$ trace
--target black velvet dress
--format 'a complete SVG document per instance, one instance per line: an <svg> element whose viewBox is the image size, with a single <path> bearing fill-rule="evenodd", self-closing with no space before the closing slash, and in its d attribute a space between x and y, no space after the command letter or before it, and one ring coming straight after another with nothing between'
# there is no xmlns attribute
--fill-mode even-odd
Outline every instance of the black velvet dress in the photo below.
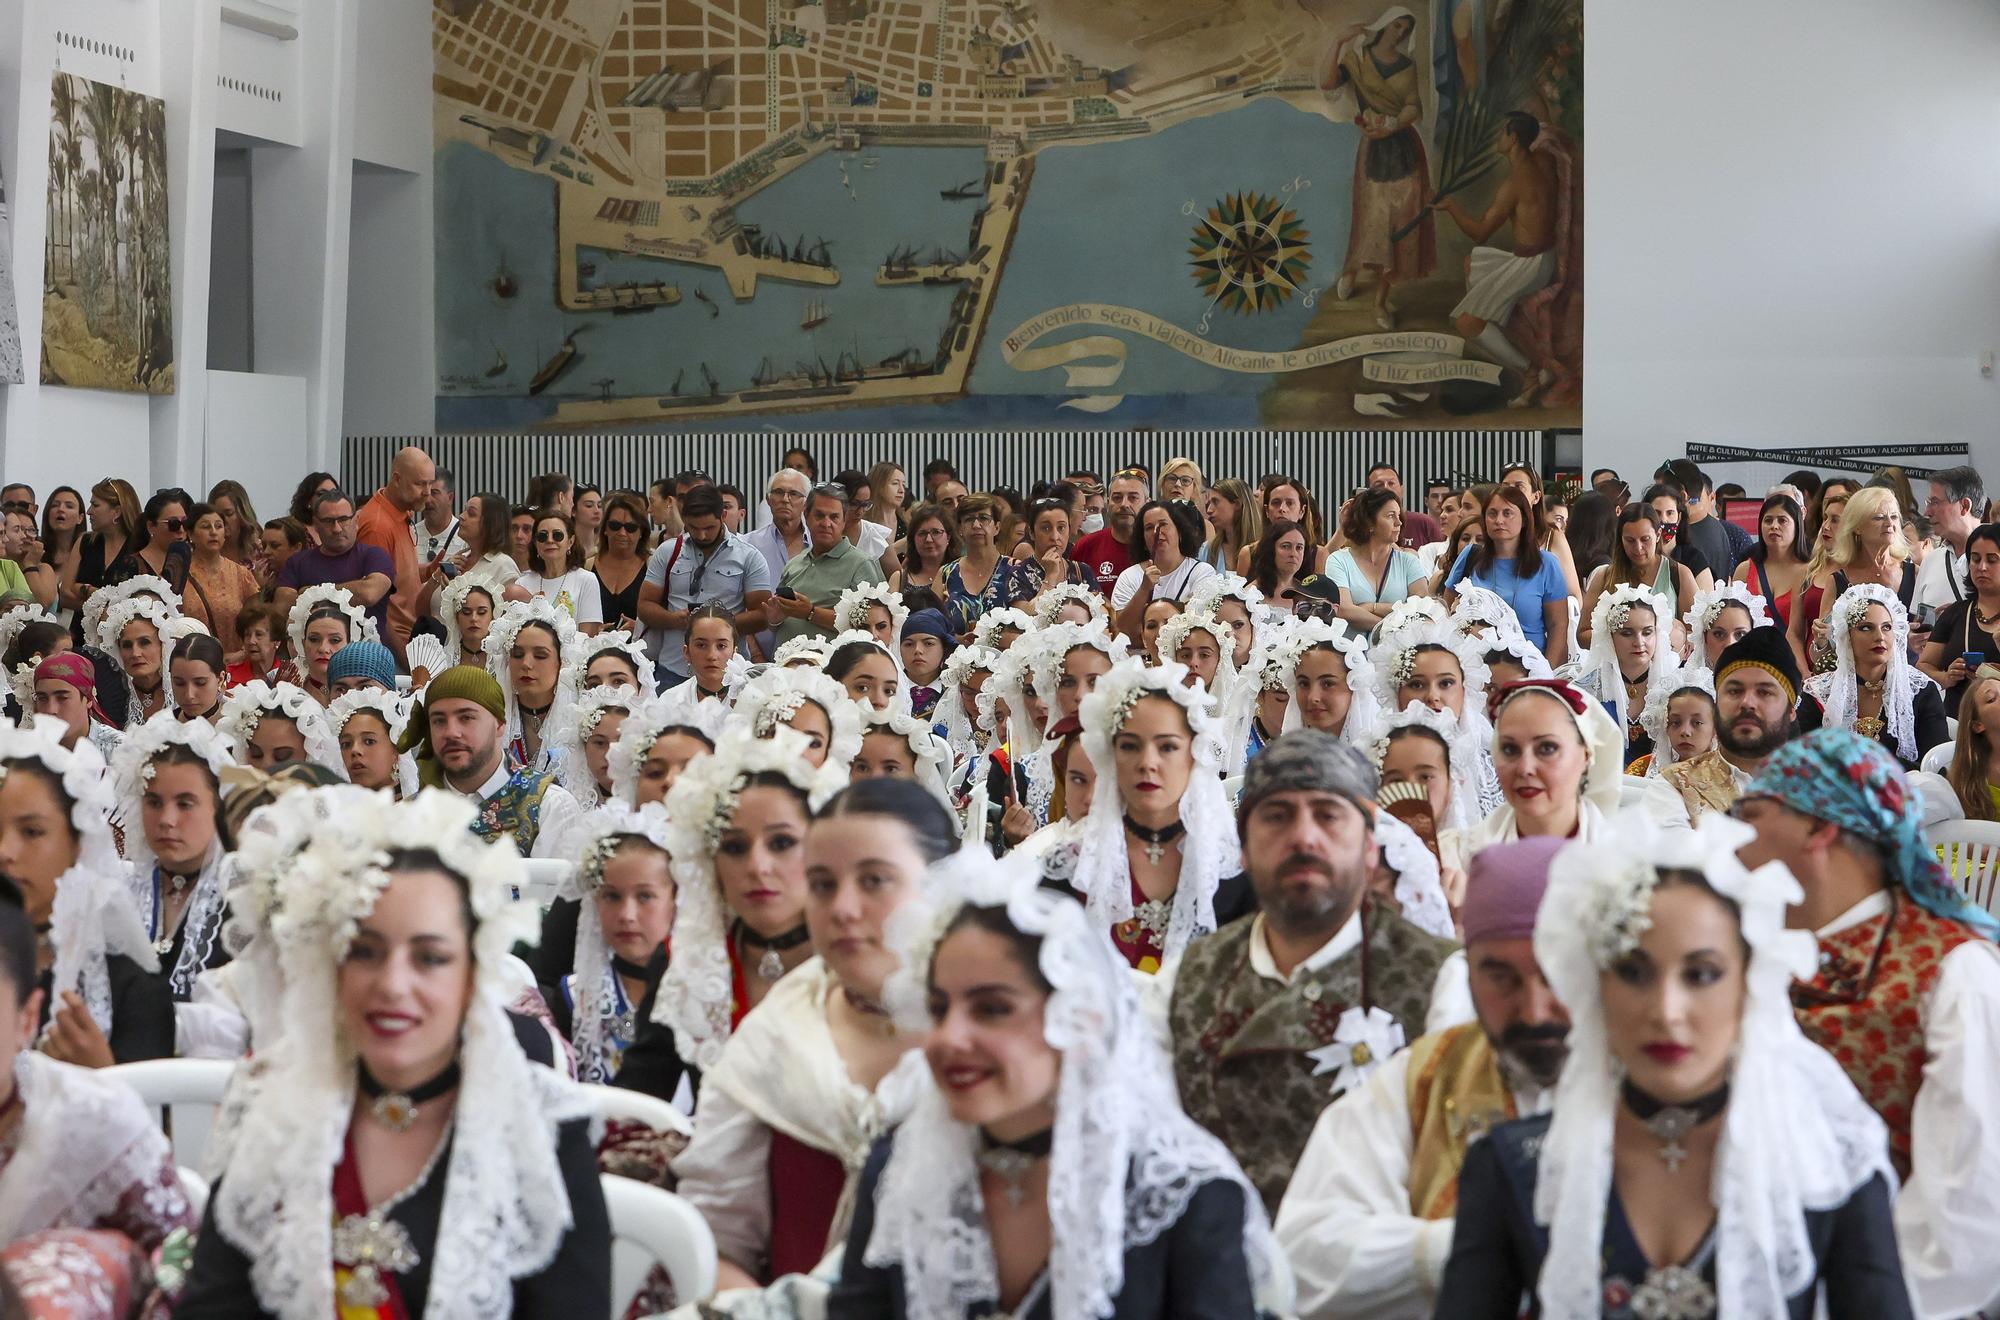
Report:
<svg viewBox="0 0 2000 1320"><path fill-rule="evenodd" d="M107 1038L115 1063L127 1063L176 1055L176 1027L171 989L164 974L146 972L128 957L110 953L106 957L113 1022ZM45 1026L60 1003L53 991L53 968L43 973L39 980L43 994L40 1025Z"/></svg>
<svg viewBox="0 0 2000 1320"><path fill-rule="evenodd" d="M1202 1185L1190 1198L1179 1220L1146 1245L1129 1248L1124 1255L1124 1282L1115 1300L1110 1320L1249 1320L1257 1314L1243 1244L1245 1194L1236 1182L1216 1180ZM920 1315L908 1308L901 1267L868 1267L862 1258L875 1226L877 1189L894 1140L889 1136L877 1144L862 1173L839 1280L828 1298L827 1320L971 1320L998 1312L997 1300L968 1310L965 1317ZM1052 1302L1046 1290L1017 1314L1017 1320L1053 1320Z"/></svg>
<svg viewBox="0 0 2000 1320"><path fill-rule="evenodd" d="M1468 1150L1459 1179L1455 1236L1434 1312L1438 1320L1508 1320L1541 1314L1535 1292L1548 1245L1547 1229L1534 1221L1533 1210L1539 1148L1551 1121L1545 1116L1500 1124ZM1824 1293L1829 1320L1908 1320L1912 1315L1898 1255L1888 1186L1879 1174L1837 1209L1805 1213L1808 1236L1819 1267L1817 1284L1789 1300L1783 1320L1812 1320L1816 1295ZM1603 1253L1603 1320L1636 1320L1631 1300L1650 1270L1614 1189L1606 1210ZM1713 1289L1716 1280L1714 1231L1684 1265Z"/></svg>

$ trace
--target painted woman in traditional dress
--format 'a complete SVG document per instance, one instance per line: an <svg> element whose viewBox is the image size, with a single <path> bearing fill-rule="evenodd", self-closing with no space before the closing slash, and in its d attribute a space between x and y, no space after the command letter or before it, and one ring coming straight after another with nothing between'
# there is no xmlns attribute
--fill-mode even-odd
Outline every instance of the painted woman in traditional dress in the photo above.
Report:
<svg viewBox="0 0 2000 1320"><path fill-rule="evenodd" d="M1425 277L1436 265L1436 228L1429 211L1431 187L1427 155L1416 125L1422 114L1418 65L1412 57L1416 19L1408 9L1393 5L1365 29L1356 25L1343 32L1329 58L1320 84L1331 95L1336 115L1351 115L1364 139L1355 164L1349 244L1334 294L1343 301L1352 297L1358 277L1366 269L1380 273L1374 304L1377 323L1384 331L1395 328L1390 293L1398 282Z"/></svg>

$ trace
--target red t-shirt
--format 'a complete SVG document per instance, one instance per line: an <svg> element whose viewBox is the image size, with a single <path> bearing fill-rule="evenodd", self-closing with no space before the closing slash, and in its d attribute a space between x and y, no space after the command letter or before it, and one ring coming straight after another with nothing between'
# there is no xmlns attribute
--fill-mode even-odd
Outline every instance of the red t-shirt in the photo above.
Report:
<svg viewBox="0 0 2000 1320"><path fill-rule="evenodd" d="M1440 528L1435 520L1427 513L1406 511L1403 520L1401 545L1405 548L1415 549L1442 539Z"/></svg>
<svg viewBox="0 0 2000 1320"><path fill-rule="evenodd" d="M1135 561L1129 546L1117 540L1109 526L1078 539L1072 549L1071 559L1087 568L1093 575L1097 590L1108 596L1119 575Z"/></svg>

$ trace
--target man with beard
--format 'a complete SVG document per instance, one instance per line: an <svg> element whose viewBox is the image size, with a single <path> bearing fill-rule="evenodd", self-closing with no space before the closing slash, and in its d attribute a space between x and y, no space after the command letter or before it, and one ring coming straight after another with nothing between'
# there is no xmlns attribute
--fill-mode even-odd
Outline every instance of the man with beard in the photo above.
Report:
<svg viewBox="0 0 2000 1320"><path fill-rule="evenodd" d="M1716 748L1668 768L1647 781L1642 805L1657 823L1668 828L1691 828L1704 811L1728 812L1770 755L1792 738L1818 727L1821 713L1817 702L1808 695L1801 706L1802 682L1795 655L1779 627L1756 627L1719 655L1714 671L1718 726Z"/></svg>
<svg viewBox="0 0 2000 1320"><path fill-rule="evenodd" d="M1281 735L1250 762L1237 811L1243 862L1262 911L1234 920L1164 964L1145 993L1158 1030L1162 1019L1185 1110L1227 1145L1274 1214L1318 1113L1349 1069L1334 1066L1330 1049L1361 1065L1423 1034L1441 973L1456 946L1405 921L1394 904L1369 901L1367 883L1380 855L1373 828L1375 773L1361 752L1315 729ZM1357 1044L1363 1019L1374 1045Z"/></svg>
<svg viewBox="0 0 2000 1320"><path fill-rule="evenodd" d="M1150 484L1145 474L1137 469L1125 469L1115 475L1109 486L1104 505L1105 526L1079 538L1071 548L1070 558L1090 571L1100 593L1109 596L1120 575L1136 561L1139 515L1149 496Z"/></svg>
<svg viewBox="0 0 2000 1320"><path fill-rule="evenodd" d="M1414 1320L1430 1316L1453 1238L1458 1173L1468 1145L1496 1123L1547 1111L1566 1055L1567 1015L1540 973L1531 938L1552 859L1565 840L1533 837L1486 848L1474 857L1462 915L1477 1020L1421 1037L1325 1110L1314 1127L1275 1221L1275 1231L1296 1275L1299 1316Z"/></svg>
<svg viewBox="0 0 2000 1320"><path fill-rule="evenodd" d="M485 841L507 836L524 856L533 854L538 837L562 838L564 825L581 812L575 798L557 783L555 771L526 768L509 774L504 757L505 702L498 684L486 670L458 665L433 678L410 725L404 749L415 751L422 786L442 788L473 800L481 809L472 831Z"/></svg>

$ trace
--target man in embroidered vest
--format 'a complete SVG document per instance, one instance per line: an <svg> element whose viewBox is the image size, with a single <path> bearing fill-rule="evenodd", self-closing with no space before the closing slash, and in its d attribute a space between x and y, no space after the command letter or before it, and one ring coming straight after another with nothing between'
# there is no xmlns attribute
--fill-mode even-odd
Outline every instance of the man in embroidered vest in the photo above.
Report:
<svg viewBox="0 0 2000 1320"><path fill-rule="evenodd" d="M1462 916L1477 1020L1422 1037L1324 1110L1310 1136L1276 1219L1275 1229L1298 1284L1298 1315L1306 1320L1429 1320L1452 1242L1458 1174L1467 1146L1494 1123L1547 1111L1566 1053L1568 1018L1541 975L1533 949L1533 928L1552 862L1564 839L1535 837L1485 848L1472 859Z"/></svg>
<svg viewBox="0 0 2000 1320"><path fill-rule="evenodd" d="M1299 730L1272 741L1249 766L1237 812L1244 864L1262 912L1236 919L1162 966L1146 993L1157 1019L1162 1015L1185 1109L1229 1147L1274 1213L1316 1118L1333 1093L1332 1083L1422 1034L1441 969L1456 946L1407 922L1392 905L1368 900L1368 881L1380 854L1373 832L1375 773L1358 750L1316 730Z"/></svg>
<svg viewBox="0 0 2000 1320"><path fill-rule="evenodd" d="M1735 813L1758 832L1740 856L1749 867L1775 858L1788 864L1802 885L1804 901L1788 913L1788 925L1814 932L1820 949L1816 975L1793 986L1793 1001L1804 1033L1835 1056L1890 1129L1890 1155L1904 1181L1894 1209L1904 1270L1925 1317L2000 1314L2000 1255L1992 1237L2000 1192L2000 955L1992 941L2000 923L1960 895L1922 834L1920 806L1893 757L1876 743L1846 730L1826 728L1779 749L1746 791Z"/></svg>
<svg viewBox="0 0 2000 1320"><path fill-rule="evenodd" d="M416 751L421 785L442 788L474 800L482 807L472 830L483 840L509 836L523 856L532 855L539 836L546 830L553 836L581 810L574 797L558 784L554 771L524 768L509 774L504 759L505 701L497 682L486 670L458 665L439 674L425 691L424 703L411 722L405 749Z"/></svg>
<svg viewBox="0 0 2000 1320"><path fill-rule="evenodd" d="M1800 710L1801 676L1791 645L1778 627L1755 628L1720 653L1714 672L1717 709L1717 746L1687 761L1671 765L1647 782L1642 806L1662 827L1691 829L1704 811L1728 812L1772 752L1805 729L1818 728L1818 703L1808 695L1805 710Z"/></svg>

